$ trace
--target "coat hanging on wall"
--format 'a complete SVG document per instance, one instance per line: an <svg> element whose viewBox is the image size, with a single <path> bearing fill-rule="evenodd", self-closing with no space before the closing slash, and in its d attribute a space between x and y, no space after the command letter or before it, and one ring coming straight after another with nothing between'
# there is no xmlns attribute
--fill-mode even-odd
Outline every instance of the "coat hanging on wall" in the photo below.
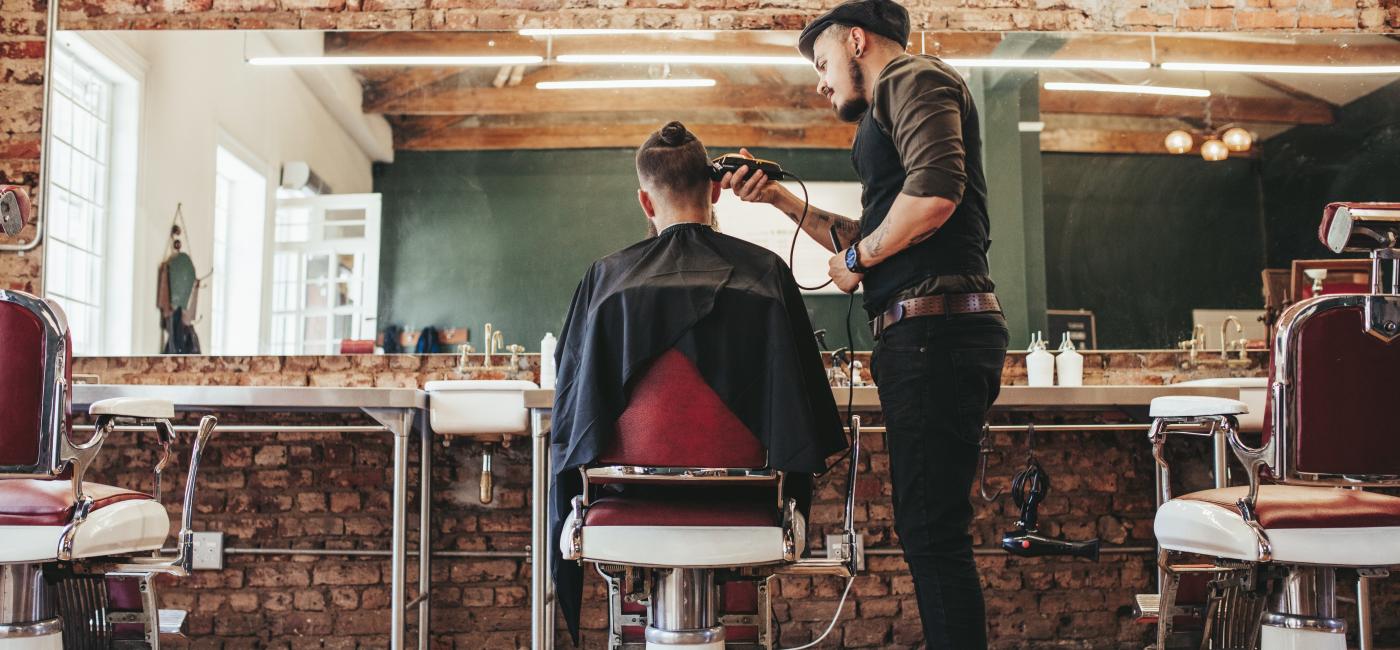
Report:
<svg viewBox="0 0 1400 650"><path fill-rule="evenodd" d="M192 258L183 249L183 237L186 231L181 204L177 204L164 257L158 271L157 306L161 315L161 328L163 333L162 354L197 354L201 353L199 340L193 325L198 319L198 293L202 282L207 279L198 277Z"/></svg>

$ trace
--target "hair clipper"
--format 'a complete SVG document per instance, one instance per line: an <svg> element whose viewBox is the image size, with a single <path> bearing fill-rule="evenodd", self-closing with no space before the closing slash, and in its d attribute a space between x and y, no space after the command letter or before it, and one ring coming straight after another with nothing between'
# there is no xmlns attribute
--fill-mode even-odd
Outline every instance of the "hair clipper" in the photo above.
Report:
<svg viewBox="0 0 1400 650"><path fill-rule="evenodd" d="M727 173L737 172L741 168L746 166L752 171L763 171L771 180L782 180L789 177L778 163L761 159L750 158L737 154L725 154L710 160L710 175L712 180L720 182Z"/></svg>

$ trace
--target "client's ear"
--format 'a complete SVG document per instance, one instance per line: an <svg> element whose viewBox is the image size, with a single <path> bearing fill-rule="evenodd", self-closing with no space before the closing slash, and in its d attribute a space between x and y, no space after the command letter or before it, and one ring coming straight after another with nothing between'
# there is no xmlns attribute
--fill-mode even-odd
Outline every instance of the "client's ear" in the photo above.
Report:
<svg viewBox="0 0 1400 650"><path fill-rule="evenodd" d="M713 204L717 203L722 193L721 184L719 181L712 181L711 186L710 202Z"/></svg>
<svg viewBox="0 0 1400 650"><path fill-rule="evenodd" d="M638 189L638 200L644 212L648 219L654 219L655 215L655 209L651 199L646 190Z"/></svg>

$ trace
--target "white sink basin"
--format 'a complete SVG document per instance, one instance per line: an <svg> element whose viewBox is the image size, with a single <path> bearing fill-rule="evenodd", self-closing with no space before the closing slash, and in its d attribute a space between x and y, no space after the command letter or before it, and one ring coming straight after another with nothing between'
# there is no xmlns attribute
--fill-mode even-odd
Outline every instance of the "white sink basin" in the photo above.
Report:
<svg viewBox="0 0 1400 650"><path fill-rule="evenodd" d="M1212 378L1187 381L1173 384L1177 386L1218 387L1240 388L1239 399L1248 406L1250 412L1239 417L1241 431L1252 432L1262 432L1268 389L1268 377L1233 377L1231 378Z"/></svg>
<svg viewBox="0 0 1400 650"><path fill-rule="evenodd" d="M430 425L437 434L448 435L518 434L528 431L528 412L524 405L524 391L537 389L538 385L526 380L443 380L429 382L424 386L429 395Z"/></svg>

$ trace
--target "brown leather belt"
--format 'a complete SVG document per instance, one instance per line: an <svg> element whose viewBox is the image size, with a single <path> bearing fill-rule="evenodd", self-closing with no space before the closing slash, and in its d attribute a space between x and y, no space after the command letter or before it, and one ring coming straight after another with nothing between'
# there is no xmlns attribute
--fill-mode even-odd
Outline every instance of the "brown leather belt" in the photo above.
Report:
<svg viewBox="0 0 1400 650"><path fill-rule="evenodd" d="M953 314L965 314L995 312L1002 311L995 293L962 293L960 294L942 294L922 297L896 302L870 322L874 338L878 340L884 331L896 323L907 318Z"/></svg>

